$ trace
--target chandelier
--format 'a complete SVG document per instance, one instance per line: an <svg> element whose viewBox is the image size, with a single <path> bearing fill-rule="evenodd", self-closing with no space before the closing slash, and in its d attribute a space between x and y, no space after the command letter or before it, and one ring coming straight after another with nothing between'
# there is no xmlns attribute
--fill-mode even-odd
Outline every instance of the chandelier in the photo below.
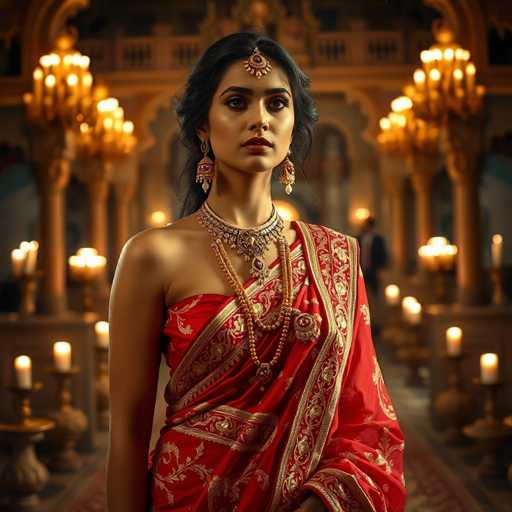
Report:
<svg viewBox="0 0 512 512"><path fill-rule="evenodd" d="M90 60L88 56L83 55L73 48L76 41L76 32L68 32L60 35L56 38L54 51L40 57L38 65L33 72L33 91L24 94L23 99L26 106L27 114L30 121L38 124L59 121L66 127L77 127L79 122L88 115L93 103L92 93L93 77L89 70Z"/></svg>
<svg viewBox="0 0 512 512"><path fill-rule="evenodd" d="M422 51L420 55L422 66L414 71L412 83L407 84L404 88L404 94L413 101L415 114L422 119L438 122L443 121L447 116L452 115L465 119L481 110L483 98L486 91L485 86L476 83L476 66L471 60L471 53L454 42L453 31L437 22L434 26L434 32L438 42L429 49Z"/></svg>

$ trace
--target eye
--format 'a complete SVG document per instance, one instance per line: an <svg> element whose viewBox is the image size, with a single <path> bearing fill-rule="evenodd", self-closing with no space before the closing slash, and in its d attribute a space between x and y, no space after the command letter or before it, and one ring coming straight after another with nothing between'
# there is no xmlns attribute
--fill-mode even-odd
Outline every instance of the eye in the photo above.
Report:
<svg viewBox="0 0 512 512"><path fill-rule="evenodd" d="M225 104L232 108L239 109L242 105L244 100L245 99L239 96L232 96L226 100Z"/></svg>
<svg viewBox="0 0 512 512"><path fill-rule="evenodd" d="M273 109L277 110L281 110L289 106L289 102L287 98L283 97L275 97L271 99L269 103L270 105L274 105L275 108L276 104L277 106L278 107Z"/></svg>

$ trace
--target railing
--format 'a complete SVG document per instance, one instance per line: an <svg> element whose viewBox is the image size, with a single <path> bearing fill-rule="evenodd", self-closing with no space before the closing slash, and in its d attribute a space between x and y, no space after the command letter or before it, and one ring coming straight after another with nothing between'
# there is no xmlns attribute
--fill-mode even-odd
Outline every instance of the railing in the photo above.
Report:
<svg viewBox="0 0 512 512"><path fill-rule="evenodd" d="M201 50L199 36L150 36L148 37L137 37L117 38L113 40L81 40L78 45L80 50L91 58L92 68L96 71L134 71L163 70L185 68L193 64L200 54Z"/></svg>
<svg viewBox="0 0 512 512"><path fill-rule="evenodd" d="M147 37L123 37L110 40L80 40L78 47L83 53L90 56L93 69L99 71L140 71L177 69L190 67L200 55L202 48L199 36L149 36ZM311 61L312 65L328 66L333 65L351 66L409 64L417 61L420 49L426 49L433 41L428 32L414 32L406 39L403 33L395 31L352 31L354 32L322 33L315 36L312 50Z"/></svg>

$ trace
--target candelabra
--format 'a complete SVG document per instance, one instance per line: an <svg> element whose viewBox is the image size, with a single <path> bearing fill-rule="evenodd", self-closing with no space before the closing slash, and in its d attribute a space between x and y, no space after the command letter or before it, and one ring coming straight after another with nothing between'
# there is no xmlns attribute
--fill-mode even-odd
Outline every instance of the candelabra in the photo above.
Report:
<svg viewBox="0 0 512 512"><path fill-rule="evenodd" d="M51 444L55 447L56 453L49 463L51 469L58 471L68 472L78 470L82 465L82 459L75 449L75 445L81 434L86 430L88 421L84 413L80 410L72 406L71 382L71 378L79 372L79 368L76 365L68 370L62 370L52 367L45 370L56 379L58 388L57 397L58 409L50 414L55 421L56 427L50 439Z"/></svg>
<svg viewBox="0 0 512 512"><path fill-rule="evenodd" d="M76 31L67 31L56 38L54 51L41 57L33 73L33 90L23 95L28 120L32 157L38 163L34 167L40 192L41 237L43 241L42 308L45 313L60 313L66 309L65 266L64 191L68 183L71 171L71 161L75 156L75 135L81 122L90 117L93 100L92 90L93 78L89 70L90 58L73 49L77 36Z"/></svg>
<svg viewBox="0 0 512 512"><path fill-rule="evenodd" d="M448 364L448 389L440 393L437 397L434 403L434 407L438 414L447 421L445 434L447 443L457 444L461 443L464 439L462 435L462 430L465 421L471 411L472 403L470 395L463 390L460 365L465 356L462 352L454 355L445 354L444 357Z"/></svg>
<svg viewBox="0 0 512 512"><path fill-rule="evenodd" d="M19 284L21 297L19 311L20 315L30 315L34 313L35 309L35 297L37 285L37 280L41 277L42 273L36 269L37 263L37 257L39 245L36 241L27 242L23 240L18 248L13 250L11 254L12 272L13 276Z"/></svg>
<svg viewBox="0 0 512 512"><path fill-rule="evenodd" d="M42 388L42 384L38 382L28 387L12 386L8 388L17 398L16 414L17 421L13 423L0 423L0 433L3 439L11 448L11 453L0 475L0 483L7 496L5 504L8 510L25 511L37 509L40 503L38 493L42 491L49 479L48 471L45 465L37 458L34 445L43 439L44 433L49 431L55 427L55 421L44 418L33 418L31 411L30 398L32 394Z"/></svg>
<svg viewBox="0 0 512 512"><path fill-rule="evenodd" d="M483 99L485 95L485 86L476 84L476 66L470 59L470 52L455 43L453 32L441 20L434 22L434 32L438 42L429 49L421 52L422 67L415 70L412 83L407 84L404 89L404 94L412 101L412 110L415 116L440 128L440 146L448 173L454 185L454 223L455 235L459 245L459 255L457 267L457 286L458 302L465 304L477 304L481 302L483 290L483 273L481 255L476 249L480 246L480 216L478 198L479 165L484 146L483 129Z"/></svg>
<svg viewBox="0 0 512 512"><path fill-rule="evenodd" d="M478 419L471 424L464 427L463 430L464 434L478 442L482 452L482 458L478 467L478 473L483 477L501 477L504 472L499 456L499 449L501 445L506 439L512 435L512 428L505 422L500 421L497 417L496 410L497 395L498 389L504 384L501 382L483 383L481 379L475 379L475 383L483 387L485 391L484 413L484 417Z"/></svg>
<svg viewBox="0 0 512 512"><path fill-rule="evenodd" d="M447 297L447 287L446 283L447 277L453 270L455 265L455 260L458 250L457 246L448 243L447 239L443 237L433 237L429 239L427 244L422 246L418 250L418 254L423 265L426 270L433 274L434 278L434 289L435 299L440 302L446 301Z"/></svg>

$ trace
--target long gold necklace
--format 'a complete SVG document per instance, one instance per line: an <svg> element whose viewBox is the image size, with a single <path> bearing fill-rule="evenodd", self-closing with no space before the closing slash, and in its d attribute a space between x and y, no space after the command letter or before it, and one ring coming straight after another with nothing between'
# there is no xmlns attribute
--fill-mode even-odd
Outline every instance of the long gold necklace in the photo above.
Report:
<svg viewBox="0 0 512 512"><path fill-rule="evenodd" d="M272 367L276 365L283 350L288 335L292 312L292 301L291 259L288 245L285 239L279 239L281 261L283 297L281 306L283 314L283 318L280 339L273 358L268 362L262 362L257 355L256 346L256 341L254 329L254 322L261 326L261 321L254 312L252 305L241 282L226 253L221 240L216 240L211 244L220 266L237 297L241 306L247 328L249 349L251 358L257 368L256 375L263 384L268 383L272 378ZM274 328L275 322L273 326L265 325L265 330L271 330L270 327Z"/></svg>
<svg viewBox="0 0 512 512"><path fill-rule="evenodd" d="M256 375L262 384L267 383L272 379L272 367L276 365L283 350L289 331L292 313L292 296L293 288L291 258L289 246L285 238L281 236L277 239L281 264L282 290L283 295L278 316L275 320L268 323L263 322L256 313L236 272L225 250L221 236L213 236L213 240L211 245L219 265L236 295L241 306L247 329L249 350L251 358L257 368ZM272 331L282 326L280 337L274 356L269 362L262 362L257 355L254 324L264 331ZM214 231L207 227L209 216L201 215L200 210L196 213L200 219L200 224L204 226L212 236ZM224 222L222 218L216 217L217 234L220 226Z"/></svg>

